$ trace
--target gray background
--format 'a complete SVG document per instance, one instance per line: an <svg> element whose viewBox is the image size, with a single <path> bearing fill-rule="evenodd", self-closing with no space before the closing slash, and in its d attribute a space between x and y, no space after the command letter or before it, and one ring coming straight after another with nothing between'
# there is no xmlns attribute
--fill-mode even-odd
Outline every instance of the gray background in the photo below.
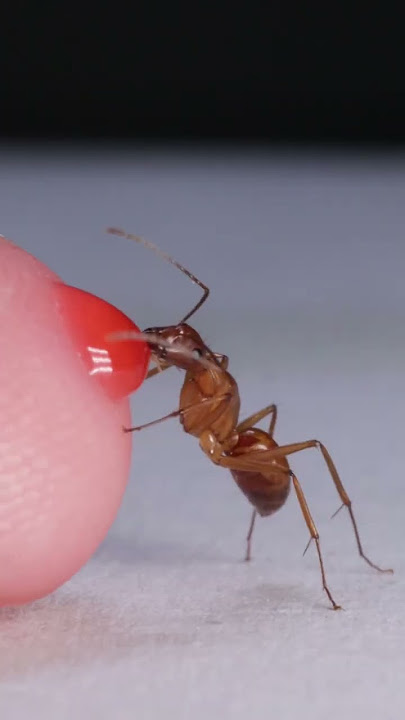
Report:
<svg viewBox="0 0 405 720"><path fill-rule="evenodd" d="M377 562L396 568L394 577L376 575L357 557L350 526L343 512L331 523L328 518L340 504L319 453L309 450L292 459L320 531L329 583L344 612L331 613L322 592L314 547L301 559L308 535L294 494L278 515L258 523L251 566L241 563L250 509L228 473L208 463L195 440L183 434L175 420L145 431L134 439L133 473L119 517L94 559L67 585L51 597L20 610L0 610L0 708L6 718L158 718L171 714L178 718L271 718L399 718L405 707L403 536L404 491L403 446L405 259L405 158L332 152L204 151L69 150L65 155L56 147L35 152L3 149L0 158L1 232L40 258L67 281L102 296L130 314L141 327L177 322L195 300L198 291L184 277L141 247L103 234L104 226L118 225L149 238L183 263L211 287L212 295L193 323L212 347L231 356L231 370L240 384L243 416L273 401L280 405L276 440L286 443L317 437L328 446L352 498L366 549ZM133 399L134 422L142 423L176 409L182 374L173 370L145 384Z"/></svg>

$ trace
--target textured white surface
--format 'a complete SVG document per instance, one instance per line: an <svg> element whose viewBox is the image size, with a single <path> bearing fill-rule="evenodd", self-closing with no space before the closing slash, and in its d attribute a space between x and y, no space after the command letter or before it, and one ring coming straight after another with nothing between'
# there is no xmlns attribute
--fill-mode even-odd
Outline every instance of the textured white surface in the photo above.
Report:
<svg viewBox="0 0 405 720"><path fill-rule="evenodd" d="M104 225L120 225L147 236L196 272L212 289L212 297L194 323L214 349L231 355L231 368L240 384L244 415L272 401L279 403L278 441L291 442L317 437L328 446L354 503L365 547L373 559L396 569L393 577L375 575L356 555L349 523L343 512L330 523L328 519L339 503L317 451L294 457L293 466L302 483L320 531L329 583L345 612L331 613L322 592L314 548L300 558L308 537L294 495L274 518L260 521L254 543L254 562L248 567L241 561L250 509L227 473L209 464L194 440L182 434L175 420L147 430L135 439L133 476L116 523L94 559L60 592L28 608L0 611L0 711L3 718L161 718L283 718L396 720L404 714L404 535L403 400L405 396L404 282L405 164L401 159L296 157L157 156L71 155L69 159L4 155L0 169L1 231L48 263L60 276L117 304L142 326L175 322L196 296L194 288L146 251L101 235ZM175 408L181 375L172 370L144 385L134 399L134 422L147 422Z"/></svg>

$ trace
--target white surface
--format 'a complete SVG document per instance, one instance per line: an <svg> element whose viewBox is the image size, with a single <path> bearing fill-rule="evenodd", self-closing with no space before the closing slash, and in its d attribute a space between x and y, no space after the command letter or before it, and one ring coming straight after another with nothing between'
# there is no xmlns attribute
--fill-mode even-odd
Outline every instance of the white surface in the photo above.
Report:
<svg viewBox="0 0 405 720"><path fill-rule="evenodd" d="M243 416L273 401L279 404L278 442L291 442L317 437L328 446L352 498L366 550L375 561L396 568L394 577L374 574L356 555L351 529L343 511L332 523L327 519L340 504L318 452L309 450L292 460L320 530L329 584L345 612L332 613L323 594L314 547L301 559L308 536L294 494L278 515L258 523L251 566L241 563L250 509L227 472L214 467L200 452L196 441L183 434L175 420L147 430L136 438L132 478L118 519L96 556L63 590L28 608L0 611L0 711L3 718L143 718L283 718L397 720L405 712L404 605L404 479L403 456L405 377L404 309L405 305L405 162L400 158L293 157L204 155L85 154L62 156L2 154L0 169L1 231L46 262L67 281L103 296L131 314L142 327L176 322L196 296L196 289L145 250L103 235L104 225L120 225L148 237L180 260L212 287L212 295L194 323L214 349L228 354L241 390ZM134 423L146 422L175 408L182 374L171 371L145 384L134 399Z"/></svg>

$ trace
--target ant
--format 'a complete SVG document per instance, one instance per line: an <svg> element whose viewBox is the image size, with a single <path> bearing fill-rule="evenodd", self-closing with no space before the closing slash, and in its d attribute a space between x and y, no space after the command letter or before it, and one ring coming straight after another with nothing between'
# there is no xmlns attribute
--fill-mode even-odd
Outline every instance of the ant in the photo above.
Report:
<svg viewBox="0 0 405 720"><path fill-rule="evenodd" d="M228 370L228 356L212 352L199 335L187 322L205 302L209 295L209 288L179 263L151 243L139 237L111 227L107 232L132 240L144 245L175 266L204 291L201 298L177 325L148 328L140 334L126 333L114 333L115 340L144 339L149 345L156 367L148 372L147 378L174 366L185 371L185 378L180 394L179 409L159 419L136 427L124 428L125 432L136 432L169 419L178 417L186 433L198 438L201 449L214 464L229 469L236 483L254 508L247 537L246 561L251 560L251 544L257 514L263 517L271 515L281 508L288 498L292 481L310 536L304 555L313 540L315 543L321 572L322 586L334 610L342 609L334 600L327 584L318 532L299 481L289 465L287 456L313 447L320 450L342 503L333 517L345 506L350 517L359 554L369 566L380 572L392 573L392 569L382 569L372 562L364 553L351 503L327 448L316 439L279 446L273 437L277 419L277 406L272 403L243 420L239 421L240 401L238 385ZM265 418L271 418L266 432L255 425Z"/></svg>

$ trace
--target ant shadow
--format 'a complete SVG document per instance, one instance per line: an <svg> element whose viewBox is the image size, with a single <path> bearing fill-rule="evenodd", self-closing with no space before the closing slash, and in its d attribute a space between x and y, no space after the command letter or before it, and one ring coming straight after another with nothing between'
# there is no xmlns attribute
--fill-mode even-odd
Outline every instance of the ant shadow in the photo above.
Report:
<svg viewBox="0 0 405 720"><path fill-rule="evenodd" d="M226 613L222 615L220 604L216 606L216 611L208 613L222 619L216 620L212 624L226 624L228 619L238 617L242 623L248 619L252 611L264 618L279 612L293 613L301 615L309 610L325 609L327 603L315 602L310 590L301 585L277 581L271 582L272 568L270 561L252 561L248 563L244 560L242 546L240 554L213 549L212 544L198 548L194 547L187 548L183 543L148 543L142 546L135 545L130 540L117 536L110 536L103 546L97 552L95 557L98 561L125 565L129 573L138 568L142 572L147 568L151 568L152 577L158 568L167 568L169 576L173 571L182 570L182 581L186 582L189 572L192 583L196 576L201 577L204 587L212 583L218 587L222 585L230 591L231 595L226 602ZM263 582L263 574L269 578L269 582ZM235 582L238 588L232 597Z"/></svg>
<svg viewBox="0 0 405 720"><path fill-rule="evenodd" d="M132 567L143 565L187 566L206 565L221 565L225 562L231 562L239 559L212 548L212 543L198 547L187 546L184 542L180 543L161 541L162 542L150 541L144 544L138 544L128 538L116 535L110 534L94 555L95 559L102 562L116 563Z"/></svg>
<svg viewBox="0 0 405 720"><path fill-rule="evenodd" d="M322 600L314 600L314 596L311 590L297 584L277 583L261 583L247 589L241 593L232 610L233 617L246 618L250 613L262 629L264 622L268 621L272 622L276 616L278 624L283 616L291 622L292 617L307 618L315 613L318 617L321 610L331 610L333 615L333 609L328 606L327 599L322 604Z"/></svg>
<svg viewBox="0 0 405 720"><path fill-rule="evenodd" d="M143 600L138 603L135 591L132 599L104 601L97 598L81 597L63 589L44 599L27 606L16 608L0 608L0 682L28 677L59 668L63 672L93 664L115 662L130 656L135 657L138 650L155 652L165 648L190 647L202 633L206 642L215 645L220 634L222 641L235 638L235 629L268 635L270 643L275 616L289 620L294 616L307 617L320 609L305 588L297 585L263 582L261 564L260 579L240 562L222 563L212 568L212 577L205 567L202 574L210 589L206 596L207 585L203 582L200 590L193 574L190 580L191 601L179 619L177 612L171 612L170 596L165 600L159 613L149 615ZM161 591L160 586L151 593ZM208 567L209 561L205 557L204 561Z"/></svg>
<svg viewBox="0 0 405 720"><path fill-rule="evenodd" d="M144 621L137 617L136 604L124 607L86 598L68 596L57 592L51 596L27 606L15 608L0 608L0 681L32 675L59 667L67 669L98 661L109 662L126 657L138 648L148 646L157 647L189 644L190 640L187 633L164 632L158 629L146 629Z"/></svg>
<svg viewBox="0 0 405 720"><path fill-rule="evenodd" d="M301 615L304 607L316 609L326 608L327 604L315 603L311 590L306 590L303 585L275 581L271 582L272 568L271 561L255 560L247 563L244 558L242 545L239 553L213 548L212 543L198 547L187 547L184 543L148 542L144 545L137 545L129 539L110 535L94 556L96 561L125 566L131 575L132 570L150 568L153 574L159 568L168 568L170 574L172 570L186 569L182 576L186 582L188 571L195 578L195 571L200 567L202 575L209 581L209 575L217 583L220 579L227 586L227 578L237 578L239 588L241 579L244 586L242 592L238 589L238 600L230 604L239 615L239 607L246 618L249 609L254 607L265 615L270 612L291 611L295 608ZM269 578L269 582L263 582L263 574ZM227 604L227 612L233 613Z"/></svg>

